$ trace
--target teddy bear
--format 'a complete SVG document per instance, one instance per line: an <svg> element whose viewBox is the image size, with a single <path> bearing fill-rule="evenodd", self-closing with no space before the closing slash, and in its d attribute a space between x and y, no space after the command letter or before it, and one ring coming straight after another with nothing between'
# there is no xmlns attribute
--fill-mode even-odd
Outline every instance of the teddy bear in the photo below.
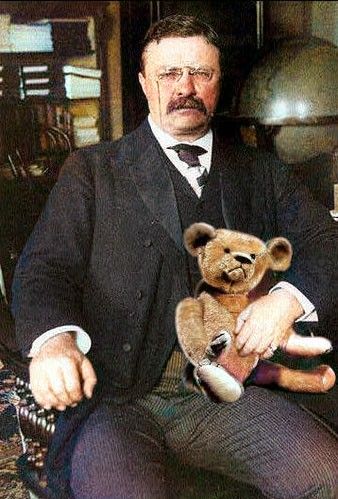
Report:
<svg viewBox="0 0 338 499"><path fill-rule="evenodd" d="M328 391L335 383L335 374L332 368L324 364L308 370L292 369L279 363L271 361L256 354L244 356L236 349L235 342L237 316L250 304L250 297L268 271L280 272L289 269L292 257L292 245L285 237L276 237L265 243L255 236L233 230L217 229L207 223L193 223L184 233L184 243L187 250L193 257L197 257L202 278L195 298L189 296L178 303L175 318L177 335L180 346L188 361L185 382L192 388L203 393L216 401L234 402L240 398L243 393L245 380L261 386L274 384L285 390L318 393ZM329 340L323 337L305 336L299 335L291 327L273 348L272 354L277 347L290 355L309 357L316 356L332 350L332 346Z"/></svg>

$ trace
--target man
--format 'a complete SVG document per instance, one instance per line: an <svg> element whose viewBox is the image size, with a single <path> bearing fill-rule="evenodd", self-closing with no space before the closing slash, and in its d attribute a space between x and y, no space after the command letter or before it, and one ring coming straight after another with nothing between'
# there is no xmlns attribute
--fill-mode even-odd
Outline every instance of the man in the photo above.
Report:
<svg viewBox="0 0 338 499"><path fill-rule="evenodd" d="M266 497L333 498L337 479L336 439L321 423L271 390L248 386L241 400L233 404L216 404L197 394L188 393L179 382L184 360L176 344L174 324L175 307L181 298L192 293L198 273L182 246L182 230L196 220L256 234L265 239L274 235L288 236L295 249L293 267L281 285L252 305L239 323L237 345L244 355L254 351L270 357L282 333L297 319L317 314L320 321L332 309L337 271L335 229L325 209L314 203L300 186L290 183L283 166L271 157L246 148L229 145L210 127L221 86L220 43L212 28L190 16L172 16L154 25L146 36L139 79L149 104L150 116L136 131L116 142L87 148L71 155L18 266L14 288L14 307L18 336L23 351L32 356L30 375L32 390L38 402L46 408L54 407L62 411L48 458L49 482L56 494L81 498L165 497L171 491L166 472L166 458L173 453L180 461L244 481ZM180 143L198 145L199 160L185 147L175 148ZM203 168L208 171L207 183L202 184Z"/></svg>

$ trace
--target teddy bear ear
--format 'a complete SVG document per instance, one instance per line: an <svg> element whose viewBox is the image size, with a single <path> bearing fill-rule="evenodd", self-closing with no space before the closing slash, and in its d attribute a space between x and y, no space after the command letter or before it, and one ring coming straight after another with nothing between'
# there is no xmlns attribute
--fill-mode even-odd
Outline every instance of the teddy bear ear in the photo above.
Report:
<svg viewBox="0 0 338 499"><path fill-rule="evenodd" d="M266 245L271 259L271 270L280 271L284 271L288 269L291 263L292 256L292 252L293 254L291 243L285 238L281 237L277 237L268 241Z"/></svg>
<svg viewBox="0 0 338 499"><path fill-rule="evenodd" d="M199 223L195 223L186 229L184 233L184 243L185 247L189 253L193 256L197 256L200 248L204 247L207 243L207 242L216 237L216 229L212 226L205 223L201 222Z"/></svg>

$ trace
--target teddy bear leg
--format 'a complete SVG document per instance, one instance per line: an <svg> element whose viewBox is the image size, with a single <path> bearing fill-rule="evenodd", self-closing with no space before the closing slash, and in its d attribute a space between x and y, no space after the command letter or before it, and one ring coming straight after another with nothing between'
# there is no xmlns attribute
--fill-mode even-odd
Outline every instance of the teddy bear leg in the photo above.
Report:
<svg viewBox="0 0 338 499"><path fill-rule="evenodd" d="M244 390L242 384L220 366L216 365L205 359L196 369L196 373L202 385L206 385L207 387L218 400L228 402L234 402L240 398Z"/></svg>
<svg viewBox="0 0 338 499"><path fill-rule="evenodd" d="M287 367L280 364L267 361L261 361L258 365L253 374L251 380L257 385L267 385L274 384L289 391L300 392L319 393L326 392L334 386L336 377L332 368L327 365L322 365L310 370L299 370L287 368Z"/></svg>
<svg viewBox="0 0 338 499"><path fill-rule="evenodd" d="M189 361L195 366L205 357L205 351L208 345L208 339L206 335L203 320L203 315L202 304L196 299L188 297L182 300L178 305L176 309L176 325L177 337L182 350Z"/></svg>

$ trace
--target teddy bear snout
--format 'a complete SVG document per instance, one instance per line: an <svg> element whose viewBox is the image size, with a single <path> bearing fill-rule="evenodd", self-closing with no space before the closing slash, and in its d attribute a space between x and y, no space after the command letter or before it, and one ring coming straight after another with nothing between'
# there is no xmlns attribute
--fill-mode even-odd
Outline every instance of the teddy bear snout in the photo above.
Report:
<svg viewBox="0 0 338 499"><path fill-rule="evenodd" d="M237 252L232 254L234 255L233 256L236 261L242 264L253 264L254 262L254 260L251 255L247 253Z"/></svg>
<svg viewBox="0 0 338 499"><path fill-rule="evenodd" d="M222 271L222 276L223 280L228 281L240 281L246 278L248 274L249 267L248 266L252 267L254 263L253 258L249 254L241 252L234 253L228 254L224 257L221 263L220 268Z"/></svg>

